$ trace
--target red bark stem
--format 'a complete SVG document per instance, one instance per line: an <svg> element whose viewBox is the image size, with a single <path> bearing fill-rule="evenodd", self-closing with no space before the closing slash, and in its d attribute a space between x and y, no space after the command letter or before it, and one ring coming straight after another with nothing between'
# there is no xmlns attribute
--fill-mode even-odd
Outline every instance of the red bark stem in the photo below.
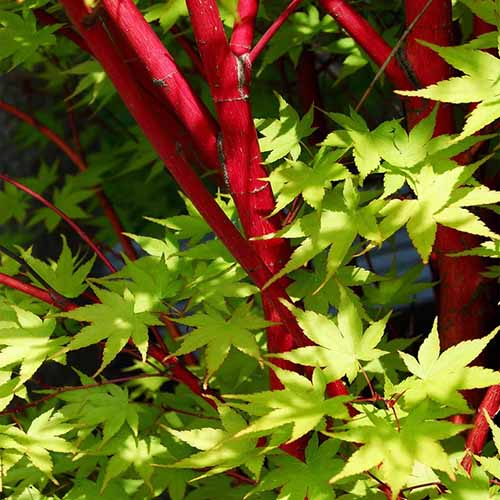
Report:
<svg viewBox="0 0 500 500"><path fill-rule="evenodd" d="M298 62L296 71L297 75L297 88L300 105L303 112L307 112L311 106L316 106L322 110L323 106L318 80L318 73L315 66L315 53L308 48L304 48ZM326 137L328 130L326 118L324 113L315 108L313 111L313 126L317 128L314 133L310 136L310 143L315 144L320 142Z"/></svg>
<svg viewBox="0 0 500 500"><path fill-rule="evenodd" d="M420 44L418 40L424 40L442 46L450 46L453 42L453 32L452 27L451 4L450 0L434 0L428 7L406 39L405 50L405 58L418 82L423 87L451 77L452 73L450 66L434 51ZM422 99L407 99L406 104L408 127L410 129L431 112L436 102ZM436 122L435 135L454 133L454 126L452 106L441 102ZM409 25L420 13L427 4L427 0L406 0L405 5L406 24Z"/></svg>
<svg viewBox="0 0 500 500"><path fill-rule="evenodd" d="M88 167L79 154L61 137L56 133L33 117L13 106L1 100L0 101L0 108L36 129L49 140L57 146L73 163L82 173ZM124 234L124 229L120 220L113 206L101 188L96 187L95 192L97 197L104 212L128 257L132 259L136 259L137 255L130 241Z"/></svg>
<svg viewBox="0 0 500 500"><path fill-rule="evenodd" d="M253 64L262 51L276 33L292 13L299 7L303 0L292 0L290 3L276 19L258 41L250 52L249 57L250 63Z"/></svg>
<svg viewBox="0 0 500 500"><path fill-rule="evenodd" d="M237 10L237 18L235 21L230 41L230 47L233 53L238 56L248 53L250 50L252 45L254 34L255 22L259 5L259 0L239 0Z"/></svg>
<svg viewBox="0 0 500 500"><path fill-rule="evenodd" d="M478 409L474 421L473 428L469 433L466 442L466 454L461 462L466 471L470 474L472 466L472 454L480 454L488 436L490 429L488 422L484 414L486 412L492 419L497 415L500 410L500 386L496 385L489 388Z"/></svg>
<svg viewBox="0 0 500 500"><path fill-rule="evenodd" d="M478 246L481 240L477 236L460 232L438 225L432 260L439 274L438 303L439 330L443 350L463 340L481 337L487 333L492 315L491 289L482 273L486 270L484 262L480 257L456 257L449 255ZM406 57L423 87L451 77L453 72L446 62L435 52L419 43L419 39L443 46L451 45L453 41L451 6L450 0L434 0L407 38ZM408 124L410 129L429 113L435 103L431 101L420 101L408 100L406 104L408 115ZM441 103L436 122L435 135L454 132L452 106ZM426 3L426 0L406 0L406 20L409 24L419 13ZM457 161L468 156L464 153ZM468 397L475 397L472 393Z"/></svg>
<svg viewBox="0 0 500 500"><path fill-rule="evenodd" d="M12 277L3 273L0 273L0 284L19 291L35 298L41 301L65 311L75 310L78 306L70 302L66 299L58 296L45 290Z"/></svg>
<svg viewBox="0 0 500 500"><path fill-rule="evenodd" d="M391 48L377 31L369 24L367 20L354 9L344 0L319 0L322 6L338 23L341 27L345 29L356 42L368 55L373 60L377 66L382 66L391 54ZM406 72L398 63L396 59L391 59L384 72L393 85L399 89L412 89L414 86Z"/></svg>
<svg viewBox="0 0 500 500"><path fill-rule="evenodd" d="M216 142L217 126L208 110L187 82L170 54L144 17L131 0L102 0L100 8L104 9L105 14L103 22L112 22L137 59L136 64L140 65L145 71L149 80L155 86L157 95L168 104L188 132L205 165L214 170L219 168ZM80 27L80 31L85 39L85 34Z"/></svg>
<svg viewBox="0 0 500 500"><path fill-rule="evenodd" d="M233 196L246 237L253 238L280 230L280 220L276 217L268 218L275 205L269 182L263 180L268 174L263 166L249 100L249 85L251 68L247 53L235 55L228 43L215 1L188 0L187 4L200 56L203 62L222 133L220 140L221 161L231 195ZM282 323L285 315L289 323L295 325L293 332L281 325L268 328L268 344L270 352L283 352L291 349L295 339L301 339L303 335L290 312L280 304L265 290L262 294L265 315L270 320ZM272 274L276 272L288 261L290 254L289 242L281 238L269 240L252 241L252 246ZM284 288L289 283L285 280L280 280L279 286ZM279 381L273 379L273 384L279 385Z"/></svg>
<svg viewBox="0 0 500 500"><path fill-rule="evenodd" d="M92 250L101 260L112 273L116 271L115 267L82 228L68 216L45 198L18 181L15 180L4 174L0 174L0 179L11 184L29 195L40 202L55 213L65 221L75 232Z"/></svg>

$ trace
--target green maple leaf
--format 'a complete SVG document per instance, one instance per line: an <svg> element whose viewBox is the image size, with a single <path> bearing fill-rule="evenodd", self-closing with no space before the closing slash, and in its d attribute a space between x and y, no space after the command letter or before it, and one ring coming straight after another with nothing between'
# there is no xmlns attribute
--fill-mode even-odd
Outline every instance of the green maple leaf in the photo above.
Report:
<svg viewBox="0 0 500 500"><path fill-rule="evenodd" d="M24 8L22 17L12 12L4 11L0 11L0 60L11 57L13 63L11 69L20 64L31 61L40 47L47 47L56 43L56 39L53 33L60 28L60 25L48 26L38 29L35 16L32 11Z"/></svg>
<svg viewBox="0 0 500 500"><path fill-rule="evenodd" d="M60 394L57 398L66 402L61 411L67 420L73 422L80 432L80 441L100 426L102 430L102 445L111 439L126 423L135 435L137 435L139 419L138 414L139 406L129 401L130 397L127 389L111 384L102 387L93 387L83 391L72 391Z"/></svg>
<svg viewBox="0 0 500 500"><path fill-rule="evenodd" d="M278 194L275 208L271 215L273 215L281 210L298 196L302 195L304 201L314 208L319 209L325 193L326 189L330 186L332 181L344 179L350 175L345 166L337 162L342 154L341 149L334 152L326 152L324 147L315 157L311 166L299 161L288 161L284 164L273 171L268 178L270 182L274 193Z"/></svg>
<svg viewBox="0 0 500 500"><path fill-rule="evenodd" d="M219 368L226 358L230 350L231 346L252 357L260 359L260 351L255 338L255 330L260 330L273 324L251 313L251 304L243 303L226 320L218 311L211 310L208 314L202 313L197 313L192 316L176 321L186 325L196 327L195 330L182 337L182 345L173 355L178 356L192 352L206 345L204 353L207 369L207 380Z"/></svg>
<svg viewBox="0 0 500 500"><path fill-rule="evenodd" d="M307 498L311 500L331 500L335 498L332 487L329 483L329 479L341 469L343 462L340 458L334 458L339 448L339 441L331 439L326 441L319 445L317 434L314 434L309 441L305 453L305 462L289 455L283 455L273 458L273 462L279 467L270 472L260 481L258 486L244 497L247 498L256 493L263 491L273 490L280 487L280 492L276 500L303 500Z"/></svg>
<svg viewBox="0 0 500 500"><path fill-rule="evenodd" d="M76 177L72 179L68 179L62 188L57 188L54 190L52 203L67 216L73 219L89 218L89 214L82 209L80 205L82 202L94 196L94 192L90 189L80 186ZM30 221L30 226L36 225L40 222L44 222L49 231L53 231L58 225L61 220L60 216L50 209L45 207L38 210L34 216Z"/></svg>
<svg viewBox="0 0 500 500"><path fill-rule="evenodd" d="M380 205L377 200L363 206L361 195L355 186L352 178L348 178L329 192L323 201L322 210L313 212L302 217L275 234L267 235L262 239L278 237L293 238L306 237L295 250L286 265L270 279L266 287L283 276L303 266L317 255L329 247L326 270L326 274L323 285L334 275L347 258L352 245L358 234L377 245L382 242L382 236L376 218Z"/></svg>
<svg viewBox="0 0 500 500"><path fill-rule="evenodd" d="M265 456L264 449L257 447L258 438L249 436L236 437L237 433L247 428L247 422L239 413L227 406L220 405L218 410L224 429L210 428L202 428L190 430L180 430L168 429L172 434L180 440L201 451L168 466L170 467L183 468L200 468L211 467L210 471L198 477L199 479L223 472L230 469L244 465L250 469L255 476L259 476Z"/></svg>
<svg viewBox="0 0 500 500"><path fill-rule="evenodd" d="M344 128L343 129L330 133L322 144L347 149L353 148L353 152L354 160L360 174L362 181L369 174L377 169L380 163L381 159L377 149L376 142L365 121L359 114L352 110L350 116L345 115L338 113L328 113L328 116L334 121Z"/></svg>
<svg viewBox="0 0 500 500"><path fill-rule="evenodd" d="M55 318L43 320L31 312L12 305L12 309L16 315L16 321L11 322L7 321L0 323L0 368L10 367L14 365L20 365L18 384L22 384L31 378L45 360L53 358L60 354L61 348L68 341L67 337L50 338L56 326Z"/></svg>
<svg viewBox="0 0 500 500"><path fill-rule="evenodd" d="M372 361L387 353L376 347L382 339L389 316L371 324L363 333L363 325L355 305L343 290L341 290L341 298L336 322L326 316L310 311L303 311L288 305L296 317L301 328L306 336L316 344L292 350L286 353L272 354L273 357L286 359L295 363L303 365L321 367L328 381L338 380L346 375L351 383L358 374L361 367L361 361Z"/></svg>
<svg viewBox="0 0 500 500"><path fill-rule="evenodd" d="M498 97L500 90L500 59L485 51L462 46L454 47L441 47L425 42L419 42L436 52L450 65L464 73L464 76L450 78L416 91L397 91L400 95L417 96L442 102L455 103L465 103L480 102L468 116L462 132L458 139L474 134L500 117L500 101Z"/></svg>
<svg viewBox="0 0 500 500"><path fill-rule="evenodd" d="M423 264L418 264L412 267L402 274L398 270L395 261L389 273L384 276L385 279L379 282L378 286L368 287L364 288L365 304L372 306L376 306L393 307L411 302L416 294L433 286L431 282L423 282L417 281L424 269Z"/></svg>
<svg viewBox="0 0 500 500"><path fill-rule="evenodd" d="M133 295L135 300L134 310L137 312L150 311L158 311L166 310L162 302L166 299L176 297L181 286L178 273L170 269L167 263L168 259L162 256L164 251L160 249L160 257L149 256L143 257L134 261L127 261L127 264L119 271L111 275L100 280L106 287L122 295L127 288Z"/></svg>
<svg viewBox="0 0 500 500"><path fill-rule="evenodd" d="M312 259L312 270L299 269L292 275L293 283L287 288L287 292L293 302L304 300L304 309L327 315L331 304L338 309L342 290L347 294L355 305L360 317L369 319L358 296L349 287L359 287L383 280L383 278L363 268L354 266L341 266L330 280L324 283L324 278L326 270L326 254L321 254ZM371 290L370 286L366 287L365 291Z"/></svg>
<svg viewBox="0 0 500 500"><path fill-rule="evenodd" d="M500 383L500 373L493 370L477 366L467 367L484 349L500 328L495 329L492 333L480 339L460 342L440 354L440 344L436 320L429 335L422 344L418 352L418 359L404 352L399 353L408 369L413 375L403 381L395 387L395 391L404 393L404 399L407 405L414 406L427 399L456 408L461 411L467 411L468 407L466 401L458 391L461 390L486 387Z"/></svg>
<svg viewBox="0 0 500 500"><path fill-rule="evenodd" d="M26 217L29 205L28 203L26 194L12 185L5 182L3 189L0 193L0 224L3 224L7 222L11 219L15 219L19 223L23 223Z"/></svg>
<svg viewBox="0 0 500 500"><path fill-rule="evenodd" d="M87 288L87 284L83 282L91 270L95 260L95 255L90 258L87 262L83 263L77 255L73 256L67 244L65 236L61 235L63 243L61 253L57 261L52 261L48 264L36 258L31 255L31 249L26 251L21 249L21 256L52 288L65 297L72 298L77 297Z"/></svg>
<svg viewBox="0 0 500 500"><path fill-rule="evenodd" d="M50 451L69 453L75 451L73 445L60 436L74 429L72 425L67 424L61 414L49 410L35 418L31 423L27 432L16 426L4 426L0 435L0 449L9 451L13 450L18 460L25 455L32 464L48 476L52 477L53 464Z"/></svg>
<svg viewBox="0 0 500 500"><path fill-rule="evenodd" d="M101 372L116 356L131 338L144 360L146 357L148 345L148 326L161 324L160 320L153 314L149 312L137 312L135 297L127 288L123 295L101 289L95 288L94 290L101 303L90 305L66 312L57 314L57 316L67 317L79 321L92 323L84 328L72 338L66 349L75 350L106 340L103 352L102 364L97 373Z"/></svg>
<svg viewBox="0 0 500 500"><path fill-rule="evenodd" d="M460 2L464 4L476 15L482 19L487 22L495 25L498 20L498 15L499 9L495 0L460 0ZM498 35L495 33L496 37Z"/></svg>
<svg viewBox="0 0 500 500"><path fill-rule="evenodd" d="M491 190L484 186L469 186L459 187L472 175L475 165L469 166L468 169L459 168L453 161L446 164L424 165L411 176L411 186L417 197L417 200L392 200L380 210L380 214L386 218L380 222L380 228L385 239L402 226L406 224L409 235L424 263L428 261L435 239L438 224L453 228L460 231L492 238L499 238L475 214L469 211L466 207L493 204L500 201L500 192Z"/></svg>
<svg viewBox="0 0 500 500"><path fill-rule="evenodd" d="M168 0L164 2L150 6L145 11L145 16L146 21L150 22L158 20L163 30L168 31L181 17L189 15L188 14L187 8L184 0Z"/></svg>
<svg viewBox="0 0 500 500"><path fill-rule="evenodd" d="M328 15L321 17L317 8L312 5L308 5L305 12L298 12L291 15L287 21L271 40L263 57L262 65L259 70L258 75L267 66L273 63L282 56L289 56L296 67L300 55L307 42L319 34L338 31L336 24L332 17ZM269 13L272 17L274 15L278 16L281 11L277 10ZM265 7L268 12L273 8L273 3Z"/></svg>
<svg viewBox="0 0 500 500"><path fill-rule="evenodd" d="M107 101L114 95L116 91L99 62L93 59L85 61L74 66L67 70L66 73L72 75L77 75L77 77L81 77L74 91L67 98L73 98L81 95L81 99L75 103L75 107L86 105L97 105L97 110L106 104Z"/></svg>
<svg viewBox="0 0 500 500"><path fill-rule="evenodd" d="M498 488L493 486L486 472L490 472L484 466L480 467L475 464L473 464L470 474L462 468L457 468L457 473L454 479L447 477L442 477L441 481L447 489L447 493L441 497L444 499L453 500L490 500L498 498Z"/></svg>
<svg viewBox="0 0 500 500"><path fill-rule="evenodd" d="M197 262L189 272L184 274L188 284L178 295L179 299L188 299L191 307L201 304L207 312L212 308L227 314L229 314L229 310L226 299L229 297L248 297L258 292L258 288L247 282L243 281L246 277L246 273L240 266L221 258L214 257L211 262ZM203 246L199 245L196 248Z"/></svg>
<svg viewBox="0 0 500 500"><path fill-rule="evenodd" d="M301 147L300 143L302 139L312 134L315 129L311 127L313 120L313 111L312 107L301 120L298 114L277 92L276 96L279 102L279 119L275 120L271 119L260 119L256 120L256 126L263 137L259 139L260 150L263 152L271 151L266 159L266 163L271 163L284 157L289 154L293 160L297 160L301 152Z"/></svg>
<svg viewBox="0 0 500 500"><path fill-rule="evenodd" d="M325 391L327 380L320 368L315 368L311 381L297 373L271 366L273 370L284 386L284 390L268 391L244 395L226 395L227 399L239 399L249 402L242 407L246 412L261 414L267 411L267 413L251 423L247 428L239 432L236 437L254 433L265 433L282 426L293 426L289 441L294 441L320 425L326 416L337 418L347 418L348 414L345 402L351 399L348 395L325 399Z"/></svg>
<svg viewBox="0 0 500 500"><path fill-rule="evenodd" d="M439 442L459 433L469 427L465 425L456 425L446 421L434 420L428 417L429 407L426 402L414 408L408 415L399 418L397 423L392 413L381 410L377 412L366 409L349 423L336 431L328 434L338 439L364 445L351 455L342 471L331 478L332 482L376 468L378 476L382 475L382 479L391 487L393 500L409 479L415 463L419 462L432 468L446 472L450 477L454 477L453 469L448 455Z"/></svg>
<svg viewBox="0 0 500 500"><path fill-rule="evenodd" d="M151 479L156 469L152 465L160 460L171 459L171 456L166 447L162 445L158 437L154 436L150 436L146 438L139 438L129 433L121 442L118 450L112 456L107 463L105 475L100 491L102 493L112 479L123 474L133 465L138 474L146 484L152 491Z"/></svg>

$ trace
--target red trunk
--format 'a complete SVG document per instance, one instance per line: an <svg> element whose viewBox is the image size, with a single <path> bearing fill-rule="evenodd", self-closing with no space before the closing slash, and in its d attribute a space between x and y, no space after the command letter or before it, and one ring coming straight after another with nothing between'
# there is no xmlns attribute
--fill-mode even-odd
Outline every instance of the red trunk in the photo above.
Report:
<svg viewBox="0 0 500 500"><path fill-rule="evenodd" d="M435 243L431 260L439 279L438 296L438 316L441 348L445 349L464 340L481 337L488 333L493 311L492 305L491 288L481 273L486 270L483 260L477 257L454 257L450 255L479 245L480 239L476 236L462 233L442 226L438 226ZM450 0L434 0L408 37L406 47L406 57L422 87L452 77L451 67L433 51L418 43L419 39L443 46L452 45L454 41L452 28L451 5ZM408 124L410 129L429 113L435 103L428 101L409 99L406 104ZM435 131L435 135L455 132L451 105L440 104ZM427 2L423 0L406 0L406 19L407 25L417 16ZM479 394L467 394L469 401L477 406Z"/></svg>

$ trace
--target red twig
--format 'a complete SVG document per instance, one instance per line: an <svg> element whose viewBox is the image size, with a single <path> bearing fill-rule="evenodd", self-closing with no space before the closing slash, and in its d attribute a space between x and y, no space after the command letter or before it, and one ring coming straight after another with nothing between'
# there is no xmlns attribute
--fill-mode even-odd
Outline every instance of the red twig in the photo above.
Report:
<svg viewBox="0 0 500 500"><path fill-rule="evenodd" d="M11 184L29 195L40 202L51 210L64 220L75 232L94 252L108 268L112 272L117 272L114 266L99 248L78 224L76 223L68 216L45 198L18 181L15 180L4 174L0 174L0 179Z"/></svg>
<svg viewBox="0 0 500 500"><path fill-rule="evenodd" d="M500 410L500 385L489 387L477 411L474 421L473 427L467 436L466 445L466 454L462 461L462 465L467 472L471 472L473 454L480 454L488 436L490 428L485 416L485 411L492 419L496 416Z"/></svg>
<svg viewBox="0 0 500 500"><path fill-rule="evenodd" d="M276 19L258 41L250 52L249 57L250 63L253 64L262 51L283 24L288 18L299 6L302 2L302 0L292 0L288 6L284 10Z"/></svg>
<svg viewBox="0 0 500 500"><path fill-rule="evenodd" d="M86 170L87 166L80 155L61 137L56 133L41 123L33 117L13 106L1 100L0 101L0 108L36 129L49 140L57 146L73 163L81 172ZM123 234L124 230L120 220L114 208L105 194L99 187L95 187L95 192L106 216L113 228L127 256L133 260L138 257L129 239Z"/></svg>
<svg viewBox="0 0 500 500"><path fill-rule="evenodd" d="M384 40L378 32L354 9L344 0L319 0L322 6L349 34L378 66L382 66L389 57L391 53L391 48ZM395 87L399 89L412 89L414 86L411 80L402 67L401 67L394 58L389 61L385 70L385 74Z"/></svg>
<svg viewBox="0 0 500 500"><path fill-rule="evenodd" d="M259 5L259 0L239 0L237 10L238 17L236 19L230 41L230 47L233 53L238 56L248 53L251 48L254 35L255 22Z"/></svg>
<svg viewBox="0 0 500 500"><path fill-rule="evenodd" d="M69 146L67 142L55 132L38 121L38 120L24 112L0 99L0 108L36 129L50 141L56 145L60 150L64 152L69 159L75 164L80 171L86 170L86 166L81 158L75 150Z"/></svg>
<svg viewBox="0 0 500 500"><path fill-rule="evenodd" d="M10 288L15 289L31 296L46 303L66 311L70 311L79 307L59 295L54 293L53 291L49 292L30 284L21 281L6 274L0 273L0 284L1 284Z"/></svg>

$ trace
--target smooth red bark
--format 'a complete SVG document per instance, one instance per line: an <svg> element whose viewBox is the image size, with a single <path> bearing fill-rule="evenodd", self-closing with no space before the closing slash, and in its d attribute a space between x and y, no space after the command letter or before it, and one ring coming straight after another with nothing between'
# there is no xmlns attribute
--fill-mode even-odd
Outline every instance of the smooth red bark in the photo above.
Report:
<svg viewBox="0 0 500 500"><path fill-rule="evenodd" d="M187 131L202 160L207 167L215 170L219 168L216 143L217 127L210 113L183 76L172 57L141 13L131 0L101 0L101 7L105 13L104 23L111 22L123 39L128 45L131 53L127 56L129 60L134 60L134 66L139 67L146 73L146 77L156 88L156 94L164 100Z"/></svg>
<svg viewBox="0 0 500 500"><path fill-rule="evenodd" d="M451 10L451 2L447 0L434 0L427 9L406 39L405 50L405 57L420 87L424 87L441 80L449 79L452 75L452 71L449 65L435 52L419 43L421 39L442 46L448 46L453 44L453 32ZM422 99L407 99L406 106L408 127L410 129L431 112L436 102ZM454 124L452 110L452 106L448 104L440 104L436 122L435 135L454 133ZM409 25L420 13L427 4L427 0L406 0L405 7L406 24Z"/></svg>
<svg viewBox="0 0 500 500"><path fill-rule="evenodd" d="M254 35L255 21L257 15L259 4L259 0L239 0L237 10L237 14L238 16L234 24L230 42L231 51L236 55L242 55L248 53L251 48Z"/></svg>
<svg viewBox="0 0 500 500"><path fill-rule="evenodd" d="M485 396L478 409L474 420L473 427L467 438L466 445L466 455L462 461L462 465L469 474L471 472L472 464L472 454L480 454L483 448L490 431L490 428L485 416L485 411L492 419L497 415L500 410L500 386L491 386L487 391Z"/></svg>
<svg viewBox="0 0 500 500"><path fill-rule="evenodd" d="M187 3L196 40L211 92L221 130L220 147L221 162L229 190L234 199L245 234L249 238L257 237L280 230L280 222L278 217L268 217L275 205L273 196L269 183L263 179L268 175L263 166L249 100L249 88L251 68L248 52L237 55L233 53L227 40L217 6L215 1L188 0ZM297 339L303 339L303 335L292 314L272 297L269 288L262 292L264 312L268 320L282 324L268 328L268 347L270 352L285 352L292 348ZM258 240L251 243L253 247L270 272L274 275L290 258L290 246L286 240L277 238L270 240ZM272 387L281 388L279 380L272 375ZM285 280L279 280L278 285L283 288L289 283ZM290 366L282 361L275 361L279 365ZM284 321L288 322L288 327L283 326Z"/></svg>

